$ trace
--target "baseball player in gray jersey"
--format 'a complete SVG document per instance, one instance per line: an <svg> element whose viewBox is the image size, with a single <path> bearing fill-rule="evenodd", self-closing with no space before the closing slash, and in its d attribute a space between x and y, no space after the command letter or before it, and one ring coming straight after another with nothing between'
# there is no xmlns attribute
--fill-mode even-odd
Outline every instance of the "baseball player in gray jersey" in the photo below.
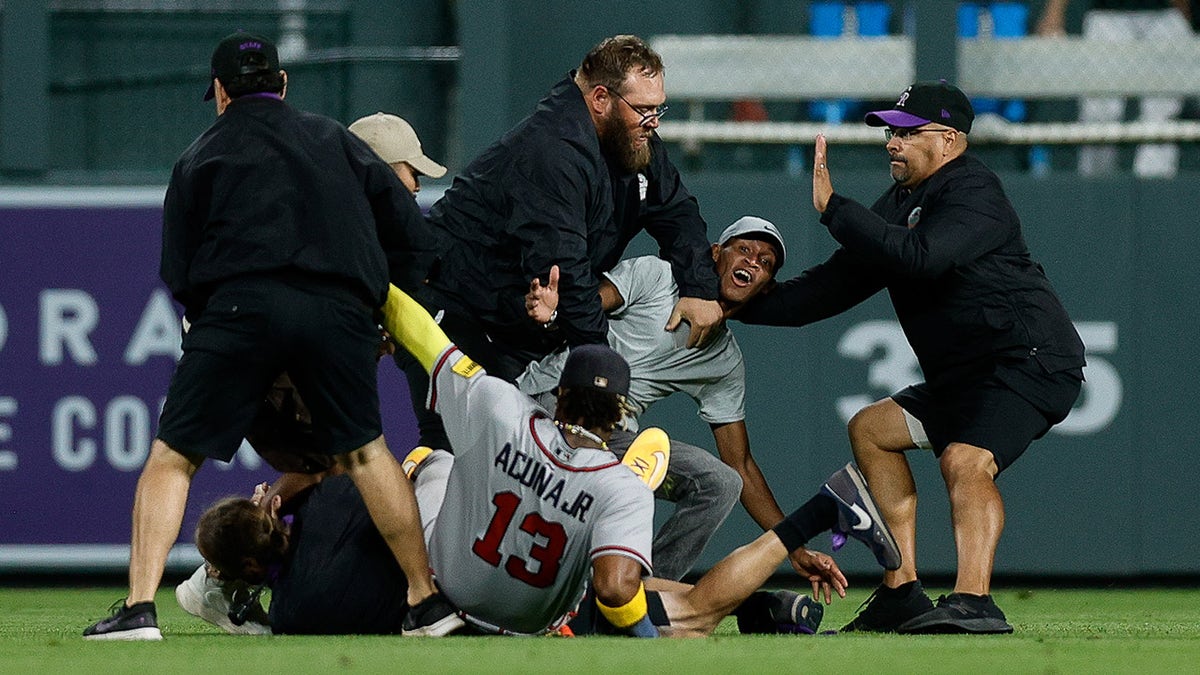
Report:
<svg viewBox="0 0 1200 675"><path fill-rule="evenodd" d="M812 536L831 528L866 542L884 567L897 568L900 557L858 471L850 464L832 476L818 495L750 544L737 550L693 586L662 580L642 580L650 571L649 545L653 504L650 489L603 447L606 438L621 416L618 393L629 390L629 369L622 358L606 346L589 345L576 348L564 366L554 418L507 382L491 377L450 343L426 311L393 286L385 310L385 327L432 375L428 404L444 417L458 456L434 450L417 466L416 486L434 572L443 593L473 627L490 633L533 634L550 631L570 619L584 592L590 566L596 608L604 623L623 633L641 637L705 635L741 603L790 555L812 583L815 595L844 594L846 580L831 558L802 547ZM784 624L814 630L820 619L819 604L792 594L767 601L765 622L773 629Z"/></svg>
<svg viewBox="0 0 1200 675"><path fill-rule="evenodd" d="M832 588L843 596L846 580L830 557L803 548L810 538L832 527L842 543L848 535L868 543L882 565L891 570L900 565L899 553L857 469L851 464L834 474L815 497L756 540L727 557L695 586L656 580L654 621L641 575L650 571L647 549L653 504L647 486L617 462L604 443L620 418L621 406L608 415L598 413L580 394L592 394L595 401L629 392L630 370L624 359L606 346L586 345L575 348L562 368L554 417L506 382L489 376L452 344L421 305L393 286L384 309L384 326L432 375L428 405L442 415L457 455L445 481L444 499L427 532L431 564L442 590L472 625L494 632L542 633L566 621L582 596L590 557L596 605L607 623L634 636L657 636L656 623L675 636L707 634L744 600L790 555L827 602ZM425 488L418 473L418 500Z"/></svg>
<svg viewBox="0 0 1200 675"><path fill-rule="evenodd" d="M648 618L642 577L651 573L652 491L607 449L606 441L623 414L623 396L629 392L629 370L626 361L603 344L579 347L564 366L554 417L509 383L489 376L454 345L422 307L393 286L384 310L384 328L430 372L429 408L441 415L456 453L439 507L424 509L427 542L435 549L430 564L445 595L474 627L492 633L540 634L566 624L584 594L590 576L599 610L613 625L636 636L651 637L657 634ZM421 496L430 504L424 484Z"/></svg>
<svg viewBox="0 0 1200 675"><path fill-rule="evenodd" d="M599 589L606 569L619 567L634 580L650 573L653 497L647 486L603 446L607 423L580 418L578 427L565 422L573 401L564 401L554 419L539 405L506 381L490 377L450 344L437 360L431 373L430 403L443 419L456 456L438 450L432 457L454 462L445 484L445 497L435 516L425 522L432 567L443 592L469 622L488 632L534 634L557 628L569 619L593 575ZM591 345L576 349L561 378L562 391L577 398L581 390L599 391L604 396L624 395L628 386L628 365L608 347ZM630 590L619 592L611 603L620 606L637 591L636 580ZM424 487L424 468L416 477L417 486Z"/></svg>
<svg viewBox="0 0 1200 675"><path fill-rule="evenodd" d="M745 419L745 370L741 351L728 326L723 324L706 345L689 349L681 338L662 329L679 295L670 268L653 256L624 260L602 278L600 288L601 304L609 315L609 344L631 364L631 384L628 399L631 411L608 444L619 457L638 431L637 417L658 400L681 391L697 402L699 416L711 426L720 459L701 448L672 439L668 477L655 496L675 503L675 511L655 536L653 552L657 577L677 580L687 573L739 498L747 511L765 531L785 517L751 453ZM721 307L728 317L770 283L785 259L785 244L774 223L747 215L727 227L710 249L718 277ZM516 383L548 407L553 406L553 390L568 353L558 352L530 365ZM557 275L552 268L547 287L534 280L526 303L531 317L546 324L557 304Z"/></svg>

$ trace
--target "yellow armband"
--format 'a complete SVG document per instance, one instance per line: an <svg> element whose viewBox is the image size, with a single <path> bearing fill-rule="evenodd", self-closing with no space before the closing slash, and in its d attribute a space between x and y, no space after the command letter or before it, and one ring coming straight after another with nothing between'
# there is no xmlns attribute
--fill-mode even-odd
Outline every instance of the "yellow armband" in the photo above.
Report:
<svg viewBox="0 0 1200 675"><path fill-rule="evenodd" d="M397 343L409 351L429 373L432 369L436 358L451 342L444 332L424 308L406 293L390 283L387 299L382 309L383 317L383 326Z"/></svg>
<svg viewBox="0 0 1200 675"><path fill-rule="evenodd" d="M622 606L613 608L604 604L597 598L596 603L602 614L613 626L623 629L629 628L646 616L647 612L647 602L644 585L639 582L639 587L631 600Z"/></svg>

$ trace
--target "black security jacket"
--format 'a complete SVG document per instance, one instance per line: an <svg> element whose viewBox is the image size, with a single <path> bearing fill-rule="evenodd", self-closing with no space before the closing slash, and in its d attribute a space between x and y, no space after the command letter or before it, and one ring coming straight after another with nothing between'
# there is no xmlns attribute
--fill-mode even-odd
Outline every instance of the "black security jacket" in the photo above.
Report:
<svg viewBox="0 0 1200 675"><path fill-rule="evenodd" d="M747 323L798 326L836 315L887 287L899 321L929 383L951 382L991 372L997 364L1035 360L1046 373L1081 369L1084 363L1082 343L1040 265L1031 259L1016 212L1005 195L998 177L972 156L964 155L950 162L910 192L894 184L870 209L834 193L821 220L841 246L830 258L749 304L737 317Z"/></svg>
<svg viewBox="0 0 1200 675"><path fill-rule="evenodd" d="M598 297L598 275L612 268L634 236L644 229L658 241L661 257L670 260L681 295L709 299L717 297L717 282L698 205L683 184L656 134L651 141L653 162L642 174L623 174L609 167L602 155L596 131L578 87L569 74L539 102L534 112L473 161L432 208L429 219L443 233L447 246L431 285L463 302L498 340L515 349L544 353L552 342L564 340L570 344L605 343L608 324ZM558 321L561 330L551 335L527 317L523 299L533 278L545 278L554 263L560 266Z"/></svg>
<svg viewBox="0 0 1200 675"><path fill-rule="evenodd" d="M386 296L389 261L394 269L404 270L430 241L429 228L411 194L371 148L332 119L295 110L278 98L251 94L234 100L207 131L194 141L176 163L164 202L161 278L192 319L202 310L213 289L225 280L248 274L274 273L329 280L349 288L368 306L381 306ZM412 280L397 278L398 284L411 287Z"/></svg>

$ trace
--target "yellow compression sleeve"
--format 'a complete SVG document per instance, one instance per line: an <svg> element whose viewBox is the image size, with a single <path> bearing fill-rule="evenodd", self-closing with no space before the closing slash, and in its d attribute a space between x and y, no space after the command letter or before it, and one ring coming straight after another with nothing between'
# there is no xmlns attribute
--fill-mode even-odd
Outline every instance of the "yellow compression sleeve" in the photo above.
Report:
<svg viewBox="0 0 1200 675"><path fill-rule="evenodd" d="M406 293L390 283L387 299L382 309L383 317L383 326L400 345L408 350L428 372L431 372L436 358L451 342L444 332L424 308Z"/></svg>
<svg viewBox="0 0 1200 675"><path fill-rule="evenodd" d="M625 629L635 624L647 615L647 602L644 585L640 582L638 589L630 601L619 607L610 607L604 604L597 598L596 603L603 616L615 627Z"/></svg>

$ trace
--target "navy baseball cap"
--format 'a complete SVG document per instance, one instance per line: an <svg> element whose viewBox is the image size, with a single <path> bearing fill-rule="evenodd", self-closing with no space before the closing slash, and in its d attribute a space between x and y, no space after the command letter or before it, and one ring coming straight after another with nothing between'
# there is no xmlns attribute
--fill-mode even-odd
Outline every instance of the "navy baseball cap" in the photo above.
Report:
<svg viewBox="0 0 1200 675"><path fill-rule="evenodd" d="M211 79L216 78L225 86L237 76L263 72L276 72L280 70L277 48L272 42L260 36L242 31L238 31L225 37L215 48L211 58L211 69L209 85L203 100L207 101L214 98L215 90Z"/></svg>
<svg viewBox="0 0 1200 675"><path fill-rule="evenodd" d="M606 345L589 344L573 347L570 351L559 380L559 386L565 388L590 388L600 391L624 396L628 394L631 379L629 365L623 357Z"/></svg>
<svg viewBox="0 0 1200 675"><path fill-rule="evenodd" d="M877 127L888 126L902 128L918 127L931 123L938 123L969 134L974 117L974 111L969 99L960 89L944 80L913 83L905 90L891 109L866 113L864 120L867 125Z"/></svg>
<svg viewBox="0 0 1200 675"><path fill-rule="evenodd" d="M731 239L736 237L742 238L765 239L774 245L779 255L775 265L775 272L784 265L786 250L782 236L777 227L771 222L755 216L743 216L724 230L717 243L722 246Z"/></svg>

